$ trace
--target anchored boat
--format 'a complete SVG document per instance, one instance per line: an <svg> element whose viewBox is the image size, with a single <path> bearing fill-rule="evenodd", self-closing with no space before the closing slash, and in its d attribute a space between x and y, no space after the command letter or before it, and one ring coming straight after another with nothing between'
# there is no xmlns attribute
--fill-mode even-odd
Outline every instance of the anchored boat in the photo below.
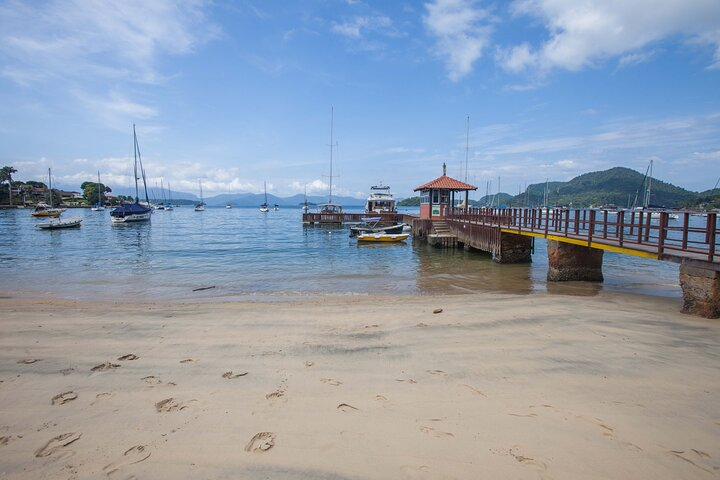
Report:
<svg viewBox="0 0 720 480"><path fill-rule="evenodd" d="M144 169L142 165L138 143L134 123L133 125L134 147L134 174L136 193L135 202L130 204L122 204L111 212L111 220L113 224L120 224L133 222L150 221L152 210L149 206L150 204L148 196ZM138 182L139 178L142 178L145 191L146 204L142 206L139 202L139 195ZM138 173L138 163L141 168ZM137 177L139 172L142 177Z"/></svg>
<svg viewBox="0 0 720 480"><path fill-rule="evenodd" d="M362 234L358 234L357 237L358 242L386 242L390 243L401 242L405 240L410 236L406 233L397 234L379 233L364 233Z"/></svg>

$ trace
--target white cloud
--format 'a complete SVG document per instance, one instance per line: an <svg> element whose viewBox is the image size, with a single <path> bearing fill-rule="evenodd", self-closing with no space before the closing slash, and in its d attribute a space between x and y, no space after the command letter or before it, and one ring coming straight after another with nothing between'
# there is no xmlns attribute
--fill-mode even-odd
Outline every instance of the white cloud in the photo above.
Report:
<svg viewBox="0 0 720 480"><path fill-rule="evenodd" d="M357 39L362 37L364 32L371 31L378 31L388 33L392 31L392 21L388 17L380 15L374 16L356 16L350 21L343 23L332 23L331 32L342 35L350 38Z"/></svg>
<svg viewBox="0 0 720 480"><path fill-rule="evenodd" d="M484 49L489 43L491 29L488 24L491 18L488 12L477 6L470 0L435 0L425 5L427 12L423 20L427 29L436 38L435 53L445 61L449 80L457 81L471 72L474 64L482 55Z"/></svg>
<svg viewBox="0 0 720 480"><path fill-rule="evenodd" d="M320 179L316 179L308 183L303 183L296 181L291 182L289 186L292 191L299 192L304 192L306 187L309 195L327 194L329 191L329 184L324 182Z"/></svg>
<svg viewBox="0 0 720 480"><path fill-rule="evenodd" d="M161 54L179 55L191 52L195 46L217 35L218 29L206 21L203 10L208 3L202 0L187 0L183 1L155 0L151 2L127 0L59 0L41 3L11 1L0 8L0 23L4 26L0 37L0 49L4 50L7 63L2 70L12 78L82 78L85 74L142 83L153 83L162 78L156 67L156 61Z"/></svg>
<svg viewBox="0 0 720 480"><path fill-rule="evenodd" d="M620 66L627 66L647 60L652 53L643 50L662 40L675 35L679 35L712 46L715 50L713 63L709 68L720 68L720 9L716 0L697 0L689 2L682 0L586 0L582 2L575 0L515 0L510 10L517 16L526 15L540 19L549 33L549 39L541 45L531 48L524 44L507 49L501 57L501 64L509 71L517 72L526 69L536 69L543 71L559 68L575 71L620 55Z"/></svg>

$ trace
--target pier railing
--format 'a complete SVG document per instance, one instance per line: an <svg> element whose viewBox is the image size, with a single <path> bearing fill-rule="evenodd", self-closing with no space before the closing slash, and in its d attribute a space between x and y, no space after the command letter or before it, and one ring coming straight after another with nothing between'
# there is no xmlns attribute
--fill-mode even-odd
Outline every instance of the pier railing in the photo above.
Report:
<svg viewBox="0 0 720 480"><path fill-rule="evenodd" d="M716 211L697 216L689 212L622 210L571 209L559 208L472 208L468 209L456 208L449 211L446 219L450 221L496 226L520 234L529 234L549 238L556 237L585 242L591 247L593 243L657 254L658 259L671 260L675 257L689 258L706 262L720 262L718 251L720 230Z"/></svg>

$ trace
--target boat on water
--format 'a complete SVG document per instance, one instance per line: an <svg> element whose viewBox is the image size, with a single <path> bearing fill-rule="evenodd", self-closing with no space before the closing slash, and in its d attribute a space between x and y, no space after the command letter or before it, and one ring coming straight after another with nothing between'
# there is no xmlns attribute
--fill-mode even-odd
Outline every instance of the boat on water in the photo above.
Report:
<svg viewBox="0 0 720 480"><path fill-rule="evenodd" d="M366 213L397 213L396 202L392 193L390 193L390 186L383 185L381 183L378 185L374 185L370 187L371 192L367 200L365 209Z"/></svg>
<svg viewBox="0 0 720 480"><path fill-rule="evenodd" d="M301 208L303 213L308 213L309 211L309 207L307 199L307 187L305 184L304 197L304 201Z"/></svg>
<svg viewBox="0 0 720 480"><path fill-rule="evenodd" d="M383 233L363 233L357 235L357 242L377 242L392 243L401 242L405 240L410 236L406 233L395 234Z"/></svg>
<svg viewBox="0 0 720 480"><path fill-rule="evenodd" d="M151 219L152 209L150 205L147 189L145 173L142 164L139 146L135 128L135 124L133 124L134 150L134 177L136 193L135 203L123 204L111 211L111 220L112 224L120 224L149 221ZM138 180L142 178L145 194L145 204L140 204L139 199L139 193Z"/></svg>
<svg viewBox="0 0 720 480"><path fill-rule="evenodd" d="M329 197L327 203L317 205L318 209L318 213L329 215L339 215L343 213L343 208L341 205L333 203L332 198L332 190L333 186L332 182L333 174L332 176L333 160L333 149L335 145L333 143L333 128L334 110L331 106L330 143L330 165L329 188ZM339 223L337 218L326 220L322 220L321 223Z"/></svg>
<svg viewBox="0 0 720 480"><path fill-rule="evenodd" d="M174 210L174 207L172 203L171 193L170 184L168 184L168 200L166 206L165 204L165 209L166 211L170 211Z"/></svg>
<svg viewBox="0 0 720 480"><path fill-rule="evenodd" d="M36 227L41 229L48 230L63 229L76 228L80 228L82 220L82 218L78 217L63 219L58 218L56 219L51 219L46 222L36 224Z"/></svg>
<svg viewBox="0 0 720 480"><path fill-rule="evenodd" d="M267 201L267 197L266 182L264 182L264 201L260 206L260 212L265 213L269 212L269 209Z"/></svg>
<svg viewBox="0 0 720 480"><path fill-rule="evenodd" d="M278 204L274 204L273 210L275 211L279 211L279 206Z"/></svg>
<svg viewBox="0 0 720 480"><path fill-rule="evenodd" d="M635 211L640 212L649 212L651 219L660 219L662 211L665 211L664 207L651 204L651 199L653 167L653 160L651 160L643 180L643 185L647 185L643 201L643 205L635 207ZM678 213L668 212L668 218L672 220L677 220L679 217ZM637 193L636 195L636 201L637 199Z"/></svg>
<svg viewBox="0 0 720 480"><path fill-rule="evenodd" d="M227 203L225 207L227 209L231 209L233 208L231 202L227 202Z"/></svg>
<svg viewBox="0 0 720 480"><path fill-rule="evenodd" d="M355 225L350 227L350 235L351 237L363 234L373 234L377 233L398 234L403 233L404 229L406 225L402 223L390 225L381 225L382 219L381 217L361 217L362 224Z"/></svg>
<svg viewBox="0 0 720 480"><path fill-rule="evenodd" d="M195 205L194 210L197 211L204 211L205 209L205 204L203 199L202 184L200 180L199 182L200 196L200 201L199 203Z"/></svg>
<svg viewBox="0 0 720 480"><path fill-rule="evenodd" d="M104 188L101 187L100 178L100 174L98 170L97 192L98 190L98 200L96 204L91 208L91 211L105 211L104 202Z"/></svg>
<svg viewBox="0 0 720 480"><path fill-rule="evenodd" d="M31 214L34 217L59 217L63 211L63 209L53 207L52 181L51 170L52 169L48 168L48 182L49 204L43 203L38 203Z"/></svg>

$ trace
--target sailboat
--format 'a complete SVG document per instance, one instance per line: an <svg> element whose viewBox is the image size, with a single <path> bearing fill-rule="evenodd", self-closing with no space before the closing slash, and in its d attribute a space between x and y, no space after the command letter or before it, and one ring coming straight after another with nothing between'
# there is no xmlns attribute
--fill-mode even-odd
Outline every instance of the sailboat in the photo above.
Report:
<svg viewBox="0 0 720 480"><path fill-rule="evenodd" d="M260 212L265 213L269 211L267 200L266 182L264 182L264 201L260 206Z"/></svg>
<svg viewBox="0 0 720 480"><path fill-rule="evenodd" d="M123 204L111 211L111 220L113 224L148 221L150 220L152 211L148 196L145 173L142 164L138 141L135 128L135 124L133 124L134 150L134 177L136 192L135 203ZM139 195L138 180L142 177L146 201L145 205L140 204L139 199ZM141 176L137 176L139 172Z"/></svg>
<svg viewBox="0 0 720 480"><path fill-rule="evenodd" d="M308 213L309 209L308 203L307 200L307 188L305 184L304 200L302 208L302 212L304 213Z"/></svg>
<svg viewBox="0 0 720 480"><path fill-rule="evenodd" d="M203 198L202 185L201 181L199 181L200 193L200 203L196 204L194 210L197 211L204 211L205 209L205 204Z"/></svg>
<svg viewBox="0 0 720 480"><path fill-rule="evenodd" d="M166 211L170 210L170 211L174 210L174 207L172 203L171 192L170 184L168 182L168 199L166 207L165 205L165 209Z"/></svg>
<svg viewBox="0 0 720 480"><path fill-rule="evenodd" d="M101 186L100 179L100 175L98 170L98 179L97 183L98 195L98 200L97 204L93 207L92 206L91 211L103 211L105 210L103 198L104 196L104 190Z"/></svg>
<svg viewBox="0 0 720 480"><path fill-rule="evenodd" d="M643 201L643 205L635 208L636 211L642 211L649 212L652 219L658 219L662 216L660 211L655 211L656 207L651 204L652 179L653 171L653 159L651 159L643 181L644 184L647 180L647 189L646 189ZM668 213L668 219L679 219L678 215L674 213Z"/></svg>
<svg viewBox="0 0 720 480"><path fill-rule="evenodd" d="M330 144L330 161L329 194L329 198L328 203L318 205L319 213L324 214L342 214L342 206L332 203L332 170L333 150L334 146L333 141L333 127L334 109L335 108L331 107Z"/></svg>
<svg viewBox="0 0 720 480"><path fill-rule="evenodd" d="M63 210L58 208L54 208L53 205L52 181L51 174L51 170L52 169L48 168L48 183L49 201L49 205L45 203L38 203L31 214L34 217L59 217Z"/></svg>

